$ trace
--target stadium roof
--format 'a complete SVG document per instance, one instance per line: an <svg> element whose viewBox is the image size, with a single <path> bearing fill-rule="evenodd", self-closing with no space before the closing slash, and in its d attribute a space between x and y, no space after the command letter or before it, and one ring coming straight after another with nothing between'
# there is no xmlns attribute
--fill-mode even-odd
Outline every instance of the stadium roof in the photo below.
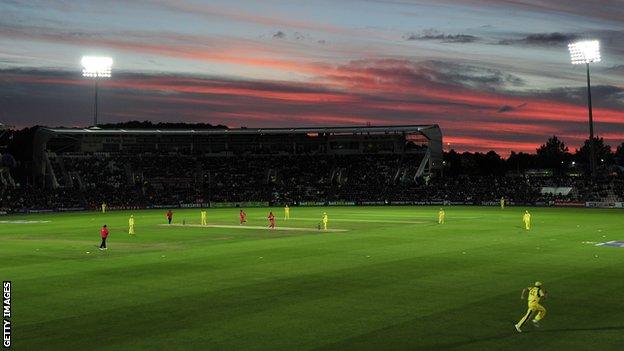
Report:
<svg viewBox="0 0 624 351"><path fill-rule="evenodd" d="M93 134L152 134L173 135L188 134L211 135L263 134L295 134L318 133L387 133L420 132L440 128L436 123L431 125L409 125L387 126L364 126L320 127L298 128L248 128L226 129L206 129L202 130L188 129L111 129L89 128L43 128L43 130L56 134L80 134L84 135Z"/></svg>
<svg viewBox="0 0 624 351"><path fill-rule="evenodd" d="M37 165L41 166L45 161L44 155L46 151L48 141L55 139L73 139L78 142L92 143L92 139L105 139L110 136L120 136L127 135L129 140L134 136L145 136L137 139L151 139L148 137L169 136L189 137L190 142L196 139L219 139L224 136L242 136L247 135L251 137L261 135L307 135L311 137L318 135L325 137L342 137L350 134L359 137L370 135L412 135L417 134L423 136L427 139L427 158L431 168L441 168L443 151L442 142L442 132L437 124L429 125L365 126L318 127L302 128L249 128L227 129L205 129L201 130L189 129L112 129L90 128L39 128L35 136L33 148L34 156ZM191 138L195 135L204 137L198 138ZM224 139L241 139L225 137ZM118 141L123 144L124 140Z"/></svg>

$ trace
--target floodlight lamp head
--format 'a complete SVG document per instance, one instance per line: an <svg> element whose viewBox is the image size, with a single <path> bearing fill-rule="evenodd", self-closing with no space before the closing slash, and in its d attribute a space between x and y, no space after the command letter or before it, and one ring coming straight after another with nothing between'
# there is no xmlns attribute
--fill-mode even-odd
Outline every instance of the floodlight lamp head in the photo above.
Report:
<svg viewBox="0 0 624 351"><path fill-rule="evenodd" d="M581 41L569 44L568 47L570 52L571 60L572 64L586 64L601 61L600 44L598 40L589 40L587 41Z"/></svg>
<svg viewBox="0 0 624 351"><path fill-rule="evenodd" d="M83 69L82 74L84 77L93 78L107 78L111 77L111 71L113 60L111 57L83 56L81 62Z"/></svg>

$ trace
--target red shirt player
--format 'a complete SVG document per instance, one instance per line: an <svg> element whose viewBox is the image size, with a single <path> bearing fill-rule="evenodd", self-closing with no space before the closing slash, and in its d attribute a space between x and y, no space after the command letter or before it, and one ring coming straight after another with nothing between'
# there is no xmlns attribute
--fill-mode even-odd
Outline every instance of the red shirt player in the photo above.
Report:
<svg viewBox="0 0 624 351"><path fill-rule="evenodd" d="M104 225L101 229L101 237L102 239L101 244L99 248L101 250L106 250L106 240L109 234L109 232L107 228L107 225Z"/></svg>
<svg viewBox="0 0 624 351"><path fill-rule="evenodd" d="M246 213L241 209L239 214L240 224L241 225L246 222Z"/></svg>
<svg viewBox="0 0 624 351"><path fill-rule="evenodd" d="M271 229L275 229L275 217L271 210L268 216L268 218L270 223L269 228Z"/></svg>
<svg viewBox="0 0 624 351"><path fill-rule="evenodd" d="M170 210L168 210L166 214L166 216L168 220L168 224L171 224L172 222L173 212Z"/></svg>

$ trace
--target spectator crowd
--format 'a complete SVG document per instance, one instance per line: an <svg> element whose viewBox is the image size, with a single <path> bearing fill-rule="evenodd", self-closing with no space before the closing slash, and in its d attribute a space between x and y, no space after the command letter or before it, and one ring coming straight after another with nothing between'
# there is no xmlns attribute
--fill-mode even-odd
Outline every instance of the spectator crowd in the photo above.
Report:
<svg viewBox="0 0 624 351"><path fill-rule="evenodd" d="M610 196L624 197L624 184L620 178L604 178L597 182L583 176L551 176L461 174L422 176L417 174L423 155L418 153L411 154L297 155L212 156L171 153L110 154L72 154L54 155L49 158L55 181L45 187L26 185L0 188L0 208L6 211L20 211L31 209L97 208L103 201L111 207L179 206L185 204L203 204L219 202L262 202L285 204L338 202L363 203L394 203L461 202L478 204L497 201L504 196L511 203L532 204L548 204L554 202L600 201ZM542 187L569 187L573 190L565 195L542 194Z"/></svg>

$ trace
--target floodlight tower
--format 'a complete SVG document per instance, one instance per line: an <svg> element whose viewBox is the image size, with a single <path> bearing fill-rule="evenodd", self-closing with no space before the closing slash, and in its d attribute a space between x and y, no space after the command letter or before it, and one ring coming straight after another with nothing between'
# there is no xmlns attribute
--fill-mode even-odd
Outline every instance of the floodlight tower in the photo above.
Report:
<svg viewBox="0 0 624 351"><path fill-rule="evenodd" d="M590 73L590 63L601 61L600 48L600 43L596 40L591 40L587 41L581 41L569 44L569 48L572 64L586 64L587 80L588 108L589 118L590 167L592 178L596 178L596 165L594 139L592 103L591 96Z"/></svg>
<svg viewBox="0 0 624 351"><path fill-rule="evenodd" d="M95 87L94 102L94 127L98 126L98 84L99 78L111 78L111 70L113 62L112 58L108 57L86 56L82 56L81 63L83 68L82 73L83 77L93 78Z"/></svg>

